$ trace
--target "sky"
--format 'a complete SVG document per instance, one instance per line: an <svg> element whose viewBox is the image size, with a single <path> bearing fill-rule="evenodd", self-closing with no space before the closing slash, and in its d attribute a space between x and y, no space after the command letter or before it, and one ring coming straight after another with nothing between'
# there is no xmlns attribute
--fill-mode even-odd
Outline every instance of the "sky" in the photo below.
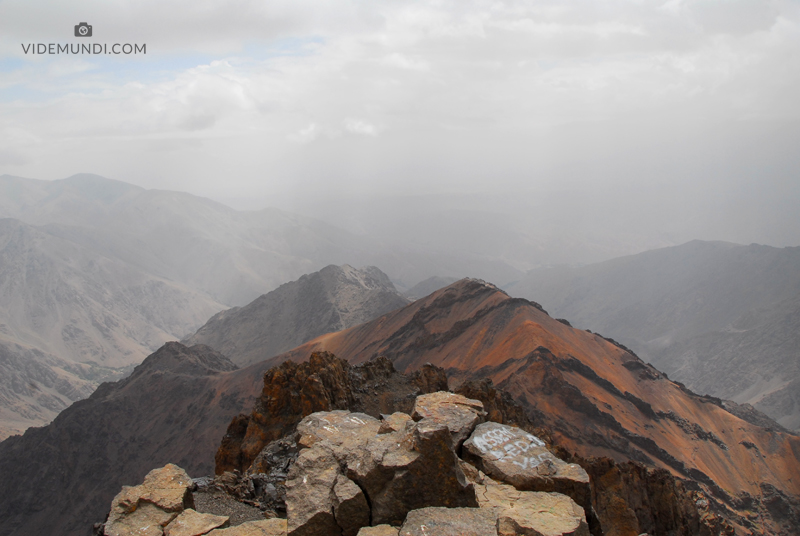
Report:
<svg viewBox="0 0 800 536"><path fill-rule="evenodd" d="M701 238L800 246L800 221L794 214L800 203L800 4L797 0L541 1L310 1L0 0L0 173L47 180L89 172L151 188L187 191L250 210L271 204L310 213L334 199L400 199L410 196L487 196L496 208L525 199L547 204L549 212L575 221L592 202L603 203L622 226L650 217L653 229L689 222L665 242ZM25 54L26 46L39 44L145 44L146 54ZM92 26L92 37L74 37L74 27L84 21Z"/></svg>

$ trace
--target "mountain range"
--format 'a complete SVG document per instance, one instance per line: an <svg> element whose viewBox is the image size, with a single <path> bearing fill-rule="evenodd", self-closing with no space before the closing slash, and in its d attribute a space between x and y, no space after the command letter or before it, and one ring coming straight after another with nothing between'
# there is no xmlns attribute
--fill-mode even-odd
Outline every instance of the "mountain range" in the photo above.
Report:
<svg viewBox="0 0 800 536"><path fill-rule="evenodd" d="M173 460L195 476L208 473L228 422L251 406L261 387L264 370L285 360L306 360L312 351L329 350L355 364L387 356L398 370L413 370L429 362L445 368L452 384L489 379L518 399L535 424L560 448L585 459L600 457L662 470L703 492L715 509L743 531L758 528L774 534L789 534L799 526L800 439L752 409L694 393L671 380L618 344L550 317L536 302L510 297L492 284L467 278L366 323L320 336L293 350L242 369L206 346L170 343L144 361L127 380L103 385L87 400L73 404L46 427L31 430L0 443L0 472L5 482L0 494L0 516L15 535L42 533L77 534L103 515L110 499L122 484L138 482L151 468Z"/></svg>
<svg viewBox="0 0 800 536"><path fill-rule="evenodd" d="M45 181L0 175L0 407L0 439L47 422L72 402L86 397L102 380L120 378L165 342L190 336L215 313L245 304L280 285L330 264L389 265L391 278L403 288L437 274L465 274L471 271L508 282L523 274L500 261L407 248L398 252L369 237L357 235L318 220L273 209L240 212L210 200L180 192L151 190L87 173L60 180ZM276 349L283 352L294 344Z"/></svg>
<svg viewBox="0 0 800 536"><path fill-rule="evenodd" d="M748 246L719 242L694 241L680 246L659 249L577 268L556 267L533 270L522 280L505 288L513 295L537 300L556 316L565 317L577 326L609 335L632 349L660 370L697 392L752 405L791 429L800 429L800 362L797 357L800 346L800 247L777 248L753 244Z"/></svg>

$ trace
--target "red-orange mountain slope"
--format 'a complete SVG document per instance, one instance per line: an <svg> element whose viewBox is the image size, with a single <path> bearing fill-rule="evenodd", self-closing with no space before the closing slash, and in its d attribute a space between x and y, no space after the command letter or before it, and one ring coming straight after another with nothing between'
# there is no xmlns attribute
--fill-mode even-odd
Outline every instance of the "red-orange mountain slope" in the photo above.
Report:
<svg viewBox="0 0 800 536"><path fill-rule="evenodd" d="M599 335L579 330L550 317L537 303L511 297L490 284L474 280L462 280L423 299L360 326L322 336L274 360L306 360L312 351L327 350L356 364L380 355L387 356L401 372L415 369L428 362L445 368L453 380L487 377L521 401L540 424L550 430L556 443L582 456L607 456L620 461L634 460L665 468L680 477L694 480L740 511L747 509L751 497L759 500L778 491L793 496L800 496L800 438L780 430L741 408L731 408L744 420L725 409L723 401L691 393L621 347Z"/></svg>

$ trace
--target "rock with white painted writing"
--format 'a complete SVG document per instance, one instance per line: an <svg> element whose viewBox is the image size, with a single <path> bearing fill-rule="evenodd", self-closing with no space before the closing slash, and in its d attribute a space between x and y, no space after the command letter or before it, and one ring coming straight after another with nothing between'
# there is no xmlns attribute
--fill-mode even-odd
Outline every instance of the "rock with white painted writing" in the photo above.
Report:
<svg viewBox="0 0 800 536"><path fill-rule="evenodd" d="M469 399L461 395L443 391L439 391L434 393L426 394L416 397L412 418L416 421L424 419L431 419L446 426L450 431L453 448L457 453L465 440L469 437L478 423L482 422L485 416L482 401Z"/></svg>
<svg viewBox="0 0 800 536"><path fill-rule="evenodd" d="M566 463L548 451L543 441L533 435L515 427L491 422L479 424L473 433L463 446L463 458L491 477L511 485L521 491L557 492L567 495L584 508L591 508L591 495L589 477L585 470L578 465Z"/></svg>
<svg viewBox="0 0 800 536"><path fill-rule="evenodd" d="M471 508L455 508L429 507L410 511L399 532L399 536L497 536L496 521L496 515L491 509Z"/></svg>
<svg viewBox="0 0 800 536"><path fill-rule="evenodd" d="M499 536L531 535L544 536L589 536L589 530L583 509L569 497L560 493L519 491L511 485L494 484L476 485L476 492L481 509L491 510L497 518L497 532Z"/></svg>

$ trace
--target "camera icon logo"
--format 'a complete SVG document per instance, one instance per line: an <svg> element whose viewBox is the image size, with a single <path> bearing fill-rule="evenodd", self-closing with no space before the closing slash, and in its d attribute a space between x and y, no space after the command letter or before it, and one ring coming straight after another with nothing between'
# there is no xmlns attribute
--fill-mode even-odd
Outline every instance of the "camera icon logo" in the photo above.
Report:
<svg viewBox="0 0 800 536"><path fill-rule="evenodd" d="M79 24L74 26L74 35L77 37L92 37L92 26L87 24L86 22L80 22Z"/></svg>

